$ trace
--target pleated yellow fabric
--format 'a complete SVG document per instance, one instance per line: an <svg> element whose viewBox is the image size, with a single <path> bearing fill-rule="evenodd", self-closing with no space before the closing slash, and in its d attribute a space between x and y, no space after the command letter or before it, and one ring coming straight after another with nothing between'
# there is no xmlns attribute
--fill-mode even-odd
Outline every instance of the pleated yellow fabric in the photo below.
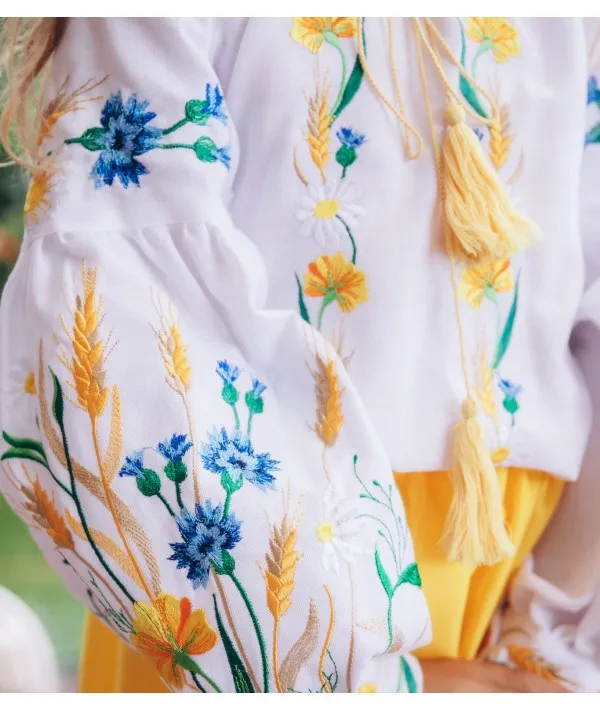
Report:
<svg viewBox="0 0 600 710"><path fill-rule="evenodd" d="M564 483L543 472L512 468L499 470L498 474L504 501L507 526L517 551L515 557L489 567L468 567L459 562L449 561L440 543L453 493L448 472L396 474L396 480L404 501L433 625L433 643L415 654L421 658L459 658L473 659L477 655L498 605L512 576L535 545L550 520L562 493ZM80 673L80 691L85 692L168 692L152 666L130 649L99 621L89 615L87 621Z"/></svg>
<svg viewBox="0 0 600 710"><path fill-rule="evenodd" d="M433 643L415 653L420 658L457 658L472 659L476 657L494 614L512 576L532 550L546 527L557 505L565 483L543 472L512 468L499 470L498 475L503 495L507 527L517 551L514 557L488 567L468 567L459 562L449 561L440 542L453 491L447 472L432 472L404 475L396 473L396 480L405 504L408 524L412 533L418 563L432 619Z"/></svg>

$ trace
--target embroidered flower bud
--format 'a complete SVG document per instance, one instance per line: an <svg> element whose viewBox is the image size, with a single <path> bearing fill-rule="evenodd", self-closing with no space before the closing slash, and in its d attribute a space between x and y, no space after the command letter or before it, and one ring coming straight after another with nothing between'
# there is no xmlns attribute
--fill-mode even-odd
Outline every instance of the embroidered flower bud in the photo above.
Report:
<svg viewBox="0 0 600 710"><path fill-rule="evenodd" d="M221 556L221 562L222 563L218 564L213 560L212 565L216 573L220 575L228 575L232 573L235 569L235 561L233 557L227 550L223 550Z"/></svg>
<svg viewBox="0 0 600 710"><path fill-rule="evenodd" d="M166 465L164 470L167 478L175 483L181 483L186 480L188 474L188 470L186 465L183 461L180 460L176 461L169 461Z"/></svg>
<svg viewBox="0 0 600 710"><path fill-rule="evenodd" d="M245 396L245 401L249 411L252 414L261 414L264 409L264 403L262 396L267 387L257 379L253 377L252 385L253 383L253 389L247 392Z"/></svg>
<svg viewBox="0 0 600 710"><path fill-rule="evenodd" d="M346 169L356 161L357 157L357 149L363 145L366 139L364 135L357 132L350 128L342 128L337 131L336 135L342 144L336 154L336 160L344 169L343 175L345 175Z"/></svg>
<svg viewBox="0 0 600 710"><path fill-rule="evenodd" d="M196 99L194 99L187 102L185 106L185 113L186 117L189 121L198 125L205 125L210 117L210 115L206 109L206 102Z"/></svg>
<svg viewBox="0 0 600 710"><path fill-rule="evenodd" d="M193 147L197 158L203 162L210 163L221 162L229 170L231 158L229 146L218 148L214 141L208 136L202 136L195 142Z"/></svg>
<svg viewBox="0 0 600 710"><path fill-rule="evenodd" d="M143 469L142 474L138 476L136 480L137 486L140 492L143 495L147 497L152 497L158 495L161 489L161 482L157 473L151 469Z"/></svg>
<svg viewBox="0 0 600 710"><path fill-rule="evenodd" d="M521 392L522 388L521 386L508 380L501 379L498 386L504 395L503 406L506 411L513 415L517 412L520 406L517 399Z"/></svg>
<svg viewBox="0 0 600 710"><path fill-rule="evenodd" d="M188 101L185 106L185 112L187 120L198 125L205 125L211 117L225 125L228 118L224 110L223 101L223 95L218 85L213 86L207 82L205 90L205 100L200 100L196 99Z"/></svg>

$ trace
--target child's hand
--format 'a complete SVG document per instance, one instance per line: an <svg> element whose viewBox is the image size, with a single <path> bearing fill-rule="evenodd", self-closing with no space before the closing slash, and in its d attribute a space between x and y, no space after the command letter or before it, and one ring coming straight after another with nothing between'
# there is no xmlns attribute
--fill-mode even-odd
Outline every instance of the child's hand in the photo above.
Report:
<svg viewBox="0 0 600 710"><path fill-rule="evenodd" d="M502 665L486 662L457 660L426 660L421 662L424 675L424 692L429 693L563 693L570 692L559 684L547 680L525 670L508 668Z"/></svg>

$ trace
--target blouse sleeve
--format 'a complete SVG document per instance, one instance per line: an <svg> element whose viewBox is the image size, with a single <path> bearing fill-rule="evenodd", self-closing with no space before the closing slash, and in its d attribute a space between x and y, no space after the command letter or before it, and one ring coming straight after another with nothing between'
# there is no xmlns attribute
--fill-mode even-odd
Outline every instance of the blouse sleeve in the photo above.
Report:
<svg viewBox="0 0 600 710"><path fill-rule="evenodd" d="M49 78L40 144L45 159L34 173L26 204L27 233L22 253L3 295L0 317L0 422L3 434L1 487L65 582L112 630L152 662L171 690L203 692L323 692L416 690L420 672L408 651L429 641L429 620L402 503L393 483L389 462L337 351L294 312L265 308L268 278L257 248L234 224L226 207L241 153L225 96L231 37L212 19L71 19ZM225 24L237 36L244 27Z"/></svg>
<svg viewBox="0 0 600 710"><path fill-rule="evenodd" d="M593 415L587 450L578 480L567 485L559 506L548 528L533 554L513 583L503 621L500 645L492 650L492 657L539 673L576 691L600 693L600 517L597 510L600 497L600 143L600 23L588 20L585 28L591 65L587 78L587 98L582 89L582 101L586 100L586 125L584 129L580 193L581 205L580 224L586 268L586 283L572 339L572 349L587 383Z"/></svg>

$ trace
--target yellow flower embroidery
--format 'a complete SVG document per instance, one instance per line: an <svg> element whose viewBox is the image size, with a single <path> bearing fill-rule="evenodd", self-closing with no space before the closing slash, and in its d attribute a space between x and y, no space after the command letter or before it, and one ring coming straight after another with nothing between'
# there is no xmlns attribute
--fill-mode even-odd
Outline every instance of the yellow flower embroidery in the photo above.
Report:
<svg viewBox="0 0 600 710"><path fill-rule="evenodd" d="M358 305L365 302L368 298L368 289L366 283L366 275L351 262L347 261L343 253L338 253L330 257L326 255L319 256L316 261L310 263L304 281L304 293L310 297L323 298L322 311L328 305L335 300L342 312L350 312Z"/></svg>
<svg viewBox="0 0 600 710"><path fill-rule="evenodd" d="M133 631L131 641L135 648L154 663L158 671L170 686L180 690L183 686L185 677L182 663L189 665L190 657L208 653L217 643L217 634L209 624L204 610L193 610L190 600L186 597L179 599L167 593L161 593L153 603L136 602L134 609L136 617L133 623Z"/></svg>
<svg viewBox="0 0 600 710"><path fill-rule="evenodd" d="M358 689L358 693L377 693L377 687L375 683L363 683Z"/></svg>
<svg viewBox="0 0 600 710"><path fill-rule="evenodd" d="M37 390L35 382L35 375L32 370L27 376L24 382L24 393L33 395L37 394Z"/></svg>
<svg viewBox="0 0 600 710"><path fill-rule="evenodd" d="M459 288L461 297L465 299L474 308L479 308L486 297L494 301L497 293L506 293L512 291L514 287L514 281L512 269L509 260L500 260L483 265L465 268L462 274Z"/></svg>
<svg viewBox="0 0 600 710"><path fill-rule="evenodd" d="M293 40L301 44L312 52L317 53L325 41L335 45L338 38L350 38L355 36L357 31L356 18L352 17L295 17L293 21L293 26L290 34Z"/></svg>
<svg viewBox="0 0 600 710"><path fill-rule="evenodd" d="M466 27L467 34L472 41L482 44L478 53L482 53L490 48L496 61L501 63L519 54L520 49L517 30L505 18L487 17L473 17L468 19Z"/></svg>

